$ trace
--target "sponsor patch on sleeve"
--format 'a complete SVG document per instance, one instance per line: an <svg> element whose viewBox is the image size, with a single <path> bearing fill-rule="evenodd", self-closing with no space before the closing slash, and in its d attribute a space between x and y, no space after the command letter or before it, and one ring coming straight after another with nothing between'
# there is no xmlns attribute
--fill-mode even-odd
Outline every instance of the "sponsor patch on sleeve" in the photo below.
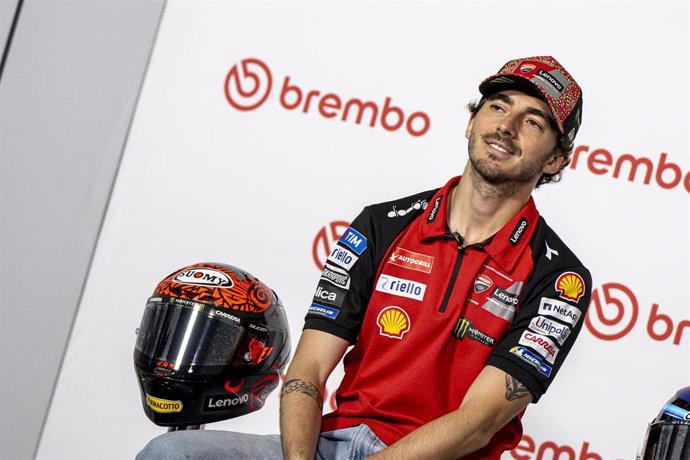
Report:
<svg viewBox="0 0 690 460"><path fill-rule="evenodd" d="M559 345L563 345L564 341L569 335L571 331L569 327L558 322L549 319L543 316L537 316L532 319L528 328L534 331L554 338L558 341Z"/></svg>
<svg viewBox="0 0 690 460"><path fill-rule="evenodd" d="M576 325L582 314L578 308L570 304L554 299L542 297L540 303L538 314L549 316L568 323L573 326Z"/></svg>
<svg viewBox="0 0 690 460"><path fill-rule="evenodd" d="M336 245L333 250L329 255L327 260L347 270L351 269L352 267L358 259L358 256L349 250Z"/></svg>
<svg viewBox="0 0 690 460"><path fill-rule="evenodd" d="M340 307L342 304L346 296L348 291L330 284L321 279L317 286L316 292L314 293L313 300L317 302L325 302L331 305Z"/></svg>
<svg viewBox="0 0 690 460"><path fill-rule="evenodd" d="M349 227L342 236L339 241L343 244L347 246L360 256L367 246L367 239L360 233L351 227Z"/></svg>
<svg viewBox="0 0 690 460"><path fill-rule="evenodd" d="M330 319L335 319L338 315L340 311L336 308L331 307L315 303L311 303L313 304L309 308L309 313L314 314L321 315L326 317Z"/></svg>
<svg viewBox="0 0 690 460"><path fill-rule="evenodd" d="M547 362L553 364L558 353L559 349L549 338L543 335L527 330L522 335L518 343L532 349L545 358Z"/></svg>
<svg viewBox="0 0 690 460"><path fill-rule="evenodd" d="M326 264L323 270L321 275L321 279L329 282L344 289L349 289L350 285L350 277L348 272L331 265Z"/></svg>
<svg viewBox="0 0 690 460"><path fill-rule="evenodd" d="M583 279L578 273L572 272L565 272L559 276L555 283L555 288L559 293L559 297L563 299L572 301L577 303L584 294L585 290L585 284Z"/></svg>
<svg viewBox="0 0 690 460"><path fill-rule="evenodd" d="M516 346L512 348L511 347L510 352L529 364L536 368L539 372L549 378L553 369L548 365L543 363L540 357L533 353L529 350L520 346Z"/></svg>

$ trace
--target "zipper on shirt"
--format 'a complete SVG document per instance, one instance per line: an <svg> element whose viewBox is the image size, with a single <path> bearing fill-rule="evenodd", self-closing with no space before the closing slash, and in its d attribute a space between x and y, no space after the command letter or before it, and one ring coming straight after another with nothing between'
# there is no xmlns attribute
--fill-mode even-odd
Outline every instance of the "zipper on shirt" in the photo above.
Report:
<svg viewBox="0 0 690 460"><path fill-rule="evenodd" d="M457 245L458 253L453 269L452 275L445 293L441 304L439 310L442 313L444 313L446 309L457 277L459 273L460 267L462 263L464 251L463 244L463 239L461 235L456 232L451 232L453 233L447 235L452 238L456 241Z"/></svg>

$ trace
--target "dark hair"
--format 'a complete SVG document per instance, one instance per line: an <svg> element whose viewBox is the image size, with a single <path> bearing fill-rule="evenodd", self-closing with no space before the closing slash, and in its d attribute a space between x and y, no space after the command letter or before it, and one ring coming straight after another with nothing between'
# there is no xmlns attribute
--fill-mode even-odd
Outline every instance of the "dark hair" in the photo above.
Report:
<svg viewBox="0 0 690 460"><path fill-rule="evenodd" d="M545 173L540 177L535 186L537 188L544 184L559 182L561 179L563 170L570 164L572 151L574 144L564 134L560 134L557 138L557 143L556 148L568 157L566 162L561 169L561 170L553 174L549 174ZM472 101L468 103L466 107L472 116L476 116L479 111L487 100L487 97L483 97L478 101ZM550 120L551 127L558 133L560 132L554 120Z"/></svg>

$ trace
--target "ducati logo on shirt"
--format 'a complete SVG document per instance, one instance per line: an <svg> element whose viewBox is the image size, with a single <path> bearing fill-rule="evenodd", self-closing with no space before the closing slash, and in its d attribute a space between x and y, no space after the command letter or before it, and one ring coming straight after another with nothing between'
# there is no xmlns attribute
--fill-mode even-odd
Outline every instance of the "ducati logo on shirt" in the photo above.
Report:
<svg viewBox="0 0 690 460"><path fill-rule="evenodd" d="M477 294L487 291L493 284L492 279L488 276L484 274L479 274L474 282L474 292Z"/></svg>
<svg viewBox="0 0 690 460"><path fill-rule="evenodd" d="M381 310L377 318L377 324L379 325L380 335L397 339L402 339L403 335L410 330L411 324L409 316L405 310L397 306L390 306Z"/></svg>

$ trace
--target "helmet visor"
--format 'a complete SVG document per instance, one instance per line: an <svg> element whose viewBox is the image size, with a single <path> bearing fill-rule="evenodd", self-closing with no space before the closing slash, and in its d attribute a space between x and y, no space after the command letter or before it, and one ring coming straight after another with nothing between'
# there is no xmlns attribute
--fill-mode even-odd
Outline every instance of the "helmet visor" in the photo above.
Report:
<svg viewBox="0 0 690 460"><path fill-rule="evenodd" d="M231 370L238 376L247 373L261 371L265 363L265 359L272 351L268 345L267 334L256 328L249 329L242 324L242 320L228 310L186 300L161 296L149 298L138 333L135 349L135 362L144 369L166 371L166 375L179 374L188 377L207 375L214 375Z"/></svg>

